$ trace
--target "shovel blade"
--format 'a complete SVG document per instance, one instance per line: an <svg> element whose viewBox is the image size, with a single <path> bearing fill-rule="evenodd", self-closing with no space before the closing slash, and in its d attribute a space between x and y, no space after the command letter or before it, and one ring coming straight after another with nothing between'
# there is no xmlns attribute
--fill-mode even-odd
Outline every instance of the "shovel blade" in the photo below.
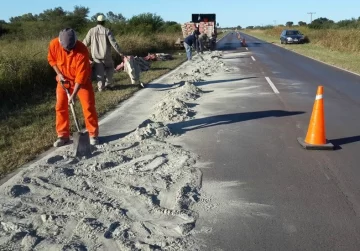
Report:
<svg viewBox="0 0 360 251"><path fill-rule="evenodd" d="M91 156L91 148L89 136L88 132L74 132L73 135L73 140L74 156L79 157L87 157Z"/></svg>

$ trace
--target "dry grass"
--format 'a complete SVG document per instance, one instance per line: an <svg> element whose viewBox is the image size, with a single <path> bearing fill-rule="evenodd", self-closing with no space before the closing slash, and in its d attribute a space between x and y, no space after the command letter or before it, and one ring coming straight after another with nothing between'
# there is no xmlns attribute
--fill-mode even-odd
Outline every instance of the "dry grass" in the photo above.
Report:
<svg viewBox="0 0 360 251"><path fill-rule="evenodd" d="M46 56L48 41L37 41L19 42L8 44L1 40L0 45L0 97L1 101L0 114L0 177L33 159L50 147L56 138L55 127L55 88L54 73L47 63ZM171 48L173 41L177 35L167 35L159 34L151 38L138 35L130 35L118 38L119 43L126 54L143 55L150 51L164 52ZM96 103L99 116L111 110L117 105L131 96L140 88L132 85L124 72L115 74L116 85L114 91L96 92ZM142 74L141 81L148 83L175 68L185 60L185 55L176 52L173 61L153 62L149 71ZM80 105L76 104L76 108L79 115L81 114Z"/></svg>
<svg viewBox="0 0 360 251"><path fill-rule="evenodd" d="M298 29L309 38L312 44L319 45L334 51L338 51L356 53L360 53L360 29L326 29L318 30L310 29L306 27L296 27L293 29ZM281 27L277 27L272 29L259 31L255 33L262 33L271 37L276 40L279 40L280 32L285 28Z"/></svg>
<svg viewBox="0 0 360 251"><path fill-rule="evenodd" d="M266 30L246 30L245 33L253 36L268 42L276 44L284 48L301 54L321 61L338 67L358 73L360 73L360 30L335 30L331 29L327 30L312 30L305 27L297 27L293 29L298 29L309 38L310 42L309 44L293 45L281 45L279 39L281 31L285 28L281 27L275 27L277 28Z"/></svg>
<svg viewBox="0 0 360 251"><path fill-rule="evenodd" d="M221 39L222 38L229 33L227 32L219 32L217 35L217 40Z"/></svg>

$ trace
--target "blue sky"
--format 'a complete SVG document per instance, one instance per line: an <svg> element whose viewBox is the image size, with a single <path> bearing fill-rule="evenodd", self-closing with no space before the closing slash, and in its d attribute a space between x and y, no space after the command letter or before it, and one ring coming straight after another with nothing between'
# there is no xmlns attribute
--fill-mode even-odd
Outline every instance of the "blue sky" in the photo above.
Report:
<svg viewBox="0 0 360 251"><path fill-rule="evenodd" d="M98 12L106 12L111 11L122 14L127 18L137 14L148 12L155 13L163 17L167 21L176 21L181 23L189 21L192 13L217 13L217 21L221 27L242 25L243 27L251 25L284 24L288 21L292 21L296 23L300 21L310 22L310 16L307 12L317 12L313 15L313 19L320 17L326 17L335 21L344 19L357 18L360 16L360 0L300 0L295 1L283 0L259 0L255 1L223 0L181 0L177 1L171 0L86 0L64 0L60 1L38 0L31 1L27 0L20 0L16 1L2 1L0 11L0 19L7 21L10 17L17 16L27 13L39 14L44 10L60 6L65 10L72 10L75 5L85 6L90 8L90 16Z"/></svg>

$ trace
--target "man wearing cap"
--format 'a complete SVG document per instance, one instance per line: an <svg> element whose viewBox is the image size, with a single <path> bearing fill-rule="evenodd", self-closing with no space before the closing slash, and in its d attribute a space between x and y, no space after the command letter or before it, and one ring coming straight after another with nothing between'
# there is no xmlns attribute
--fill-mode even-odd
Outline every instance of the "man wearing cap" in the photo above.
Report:
<svg viewBox="0 0 360 251"><path fill-rule="evenodd" d="M121 52L121 50L112 33L108 28L104 27L105 21L104 15L99 15L97 18L97 25L89 30L83 42L87 47L91 46L91 54L95 65L94 66L96 76L98 83L98 90L101 91L112 84L112 80L114 72L114 64L111 53L111 45L123 60L124 56Z"/></svg>
<svg viewBox="0 0 360 251"><path fill-rule="evenodd" d="M197 51L198 52L197 42L198 38L198 32L194 31L188 36L184 39L184 46L187 56L188 61L192 60L192 47L194 47Z"/></svg>
<svg viewBox="0 0 360 251"><path fill-rule="evenodd" d="M98 144L98 119L95 107L95 98L91 80L91 70L88 50L84 44L77 40L75 31L69 28L67 28L59 32L59 37L51 40L48 51L48 62L57 74L56 79L58 82L56 92L56 129L58 138L54 144L55 147L59 147L68 143L70 134L68 105L78 96L81 104L84 116L86 128L89 133L90 139L90 143L94 145ZM69 100L65 91L59 81L64 81L69 83L69 89L71 96Z"/></svg>

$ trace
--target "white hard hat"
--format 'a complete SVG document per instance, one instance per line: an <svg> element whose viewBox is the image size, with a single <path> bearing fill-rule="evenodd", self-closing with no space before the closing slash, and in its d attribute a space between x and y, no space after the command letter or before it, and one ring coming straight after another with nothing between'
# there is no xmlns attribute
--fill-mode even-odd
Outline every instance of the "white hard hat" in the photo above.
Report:
<svg viewBox="0 0 360 251"><path fill-rule="evenodd" d="M104 21L105 21L105 16L104 15L100 15L97 17L97 21L101 22Z"/></svg>

